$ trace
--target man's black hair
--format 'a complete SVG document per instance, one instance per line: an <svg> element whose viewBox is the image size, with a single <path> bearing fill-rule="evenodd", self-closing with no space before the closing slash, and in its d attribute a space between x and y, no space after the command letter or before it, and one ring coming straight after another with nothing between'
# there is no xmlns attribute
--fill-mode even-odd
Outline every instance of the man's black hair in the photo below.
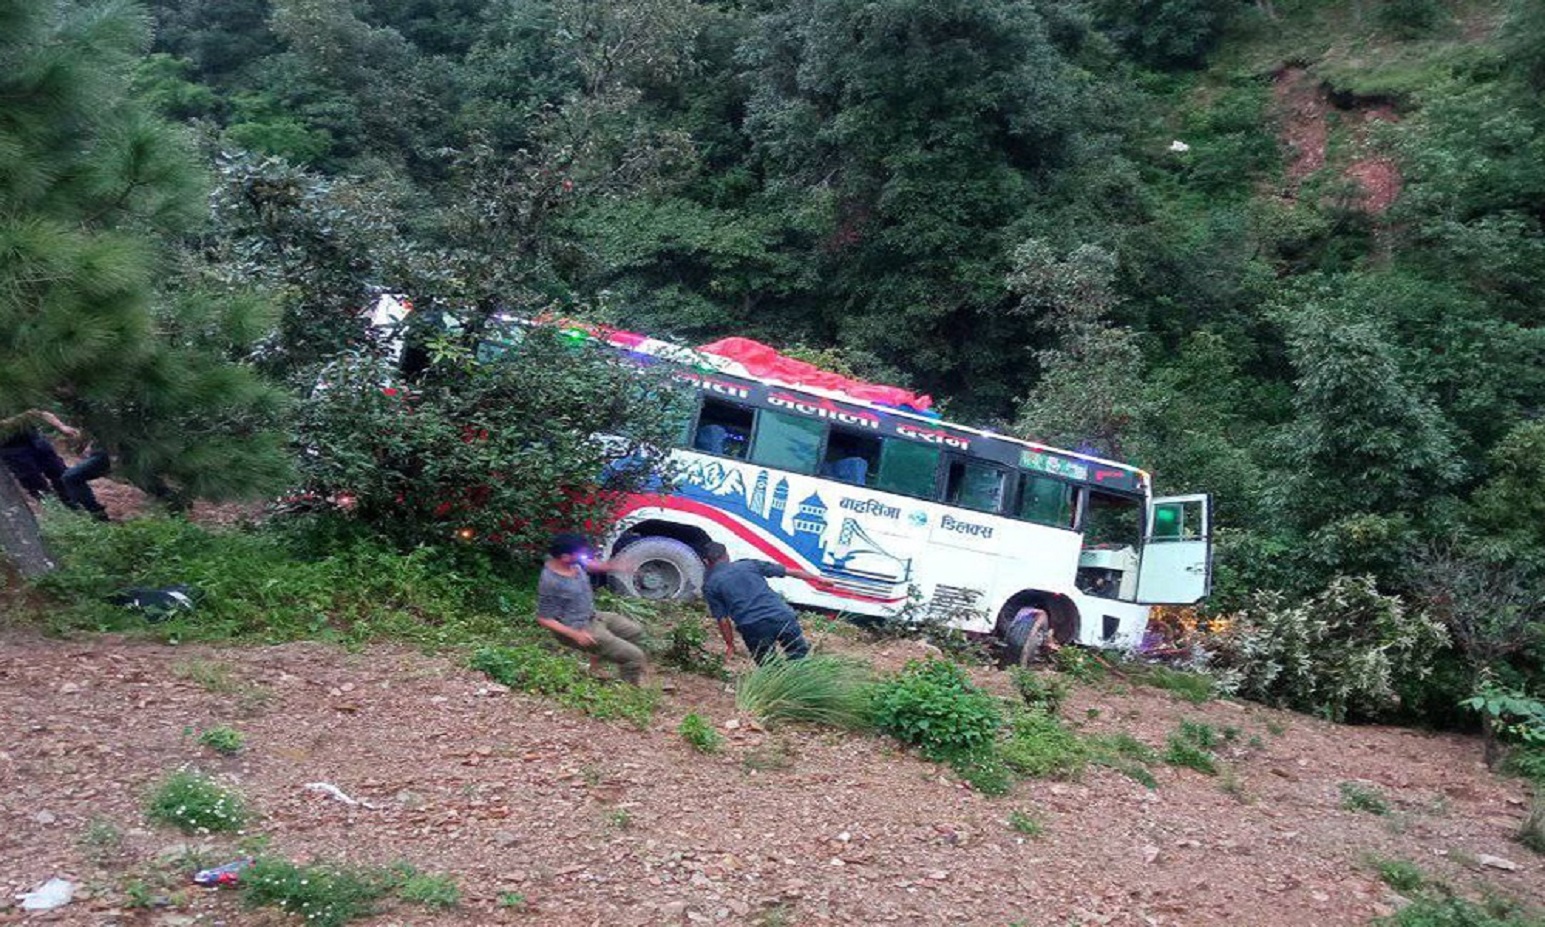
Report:
<svg viewBox="0 0 1545 927"><path fill-rule="evenodd" d="M585 536L575 533L558 533L553 536L549 545L548 552L550 556L557 557L567 554L576 554L589 548L590 542Z"/></svg>
<svg viewBox="0 0 1545 927"><path fill-rule="evenodd" d="M724 545L716 542L710 542L702 546L702 556L705 561L712 562L728 558L728 550Z"/></svg>

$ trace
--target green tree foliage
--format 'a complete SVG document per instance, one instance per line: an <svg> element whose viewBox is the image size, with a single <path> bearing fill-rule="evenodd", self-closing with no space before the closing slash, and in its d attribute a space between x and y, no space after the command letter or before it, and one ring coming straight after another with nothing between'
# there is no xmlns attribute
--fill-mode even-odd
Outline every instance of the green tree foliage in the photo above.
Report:
<svg viewBox="0 0 1545 927"><path fill-rule="evenodd" d="M436 361L416 381L398 382L390 364L365 354L341 357L324 369L322 385L299 409L299 437L307 451L299 463L306 489L405 544L458 541L536 551L554 531L576 529L602 534L620 493L635 491L660 478L659 461L647 449L668 445L681 428L682 396L670 378L615 360L600 349L573 342L543 327L498 350L481 362L444 339L435 345Z"/></svg>
<svg viewBox="0 0 1545 927"><path fill-rule="evenodd" d="M1104 0L1095 4L1097 23L1142 63L1161 69L1198 67L1215 47L1229 21L1245 5L1239 0Z"/></svg>
<svg viewBox="0 0 1545 927"><path fill-rule="evenodd" d="M130 76L148 44L147 19L128 4L11 3L0 9L0 193L0 369L0 419L32 407L61 406L117 455L121 471L144 485L181 495L231 496L273 483L284 471L275 429L281 398L246 369L227 360L245 350L252 329L243 315L262 315L262 306L236 288L217 293L159 286L173 265L166 242L187 229L203 205L201 177L180 135L129 95Z"/></svg>

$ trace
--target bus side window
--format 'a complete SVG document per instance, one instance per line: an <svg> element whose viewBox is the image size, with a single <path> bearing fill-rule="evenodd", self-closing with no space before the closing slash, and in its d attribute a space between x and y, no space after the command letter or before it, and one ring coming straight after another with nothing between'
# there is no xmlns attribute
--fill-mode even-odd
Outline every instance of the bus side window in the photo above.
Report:
<svg viewBox="0 0 1545 927"><path fill-rule="evenodd" d="M1020 480L1018 502L1013 511L1015 518L1039 524L1061 528L1072 528L1074 518L1074 486L1055 479L1028 473L1021 473Z"/></svg>
<svg viewBox="0 0 1545 927"><path fill-rule="evenodd" d="M842 482L863 486L871 483L871 474L875 474L879 468L881 445L879 437L841 429L833 428L830 434L824 460L820 470L820 474Z"/></svg>
<svg viewBox="0 0 1545 927"><path fill-rule="evenodd" d="M713 399L705 399L699 414L691 445L693 449L713 455L742 459L746 457L753 426L754 413L749 409Z"/></svg>
<svg viewBox="0 0 1545 927"><path fill-rule="evenodd" d="M934 499L937 483L937 475L941 452L937 447L891 438L883 439L878 471L871 484L875 489L926 499Z"/></svg>
<svg viewBox="0 0 1545 927"><path fill-rule="evenodd" d="M984 512L995 512L1000 511L1003 500L1007 471L995 466L953 458L950 462L946 483L944 501L949 504Z"/></svg>
<svg viewBox="0 0 1545 927"><path fill-rule="evenodd" d="M756 430L751 452L751 461L775 469L781 469L803 474L812 474L816 471L826 427L824 422L764 409L757 418Z"/></svg>

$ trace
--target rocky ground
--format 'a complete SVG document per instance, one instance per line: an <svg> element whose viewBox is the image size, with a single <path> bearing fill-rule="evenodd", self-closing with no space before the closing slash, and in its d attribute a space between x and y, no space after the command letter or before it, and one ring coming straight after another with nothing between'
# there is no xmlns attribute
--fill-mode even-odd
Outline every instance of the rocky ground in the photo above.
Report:
<svg viewBox="0 0 1545 927"><path fill-rule="evenodd" d="M1022 782L1009 797L987 799L884 739L814 730L765 731L736 714L723 682L678 675L651 729L589 719L535 698L506 692L453 660L382 645L357 654L317 644L235 649L176 647L99 636L59 642L14 629L0 638L0 886L5 898L59 875L84 887L72 904L41 916L0 909L0 923L117 924L279 924L276 914L243 910L230 890L198 890L185 882L195 864L228 860L260 838L270 854L377 864L401 860L457 880L463 901L445 913L397 904L374 924L611 924L1364 925L1400 904L1372 871L1370 859L1407 859L1459 889L1545 904L1541 860L1509 839L1526 812L1523 785L1487 774L1472 739L1387 728L1348 728L1248 705L1214 701L1200 706L1118 681L1078 688L1063 713L1090 732L1126 731L1158 747L1183 718L1239 732L1221 751L1227 769L1219 777L1159 766L1155 791L1106 768L1091 768L1079 782ZM245 837L194 839L145 822L146 791L167 771L190 765L239 786L261 815ZM675 731L682 715L695 710L716 721L728 742L717 756L694 753ZM826 647L862 651L881 666L897 666L918 652L910 642L869 644L824 634ZM191 733L223 723L246 733L246 748L228 759L198 745ZM1343 808L1342 782L1374 789L1393 809L1385 816ZM1015 810L1038 819L1045 833L1030 838L1007 826ZM304 786L326 781L362 803L352 806ZM981 669L978 679L1007 693L1002 675Z"/></svg>

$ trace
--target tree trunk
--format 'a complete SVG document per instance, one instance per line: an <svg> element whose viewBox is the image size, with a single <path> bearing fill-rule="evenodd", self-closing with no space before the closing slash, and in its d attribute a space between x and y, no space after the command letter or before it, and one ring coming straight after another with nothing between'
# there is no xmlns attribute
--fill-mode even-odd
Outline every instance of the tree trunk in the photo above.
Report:
<svg viewBox="0 0 1545 927"><path fill-rule="evenodd" d="M41 536L37 522L29 505L24 492L7 469L0 467L0 555L25 579L35 579L54 569L57 565L50 555Z"/></svg>

